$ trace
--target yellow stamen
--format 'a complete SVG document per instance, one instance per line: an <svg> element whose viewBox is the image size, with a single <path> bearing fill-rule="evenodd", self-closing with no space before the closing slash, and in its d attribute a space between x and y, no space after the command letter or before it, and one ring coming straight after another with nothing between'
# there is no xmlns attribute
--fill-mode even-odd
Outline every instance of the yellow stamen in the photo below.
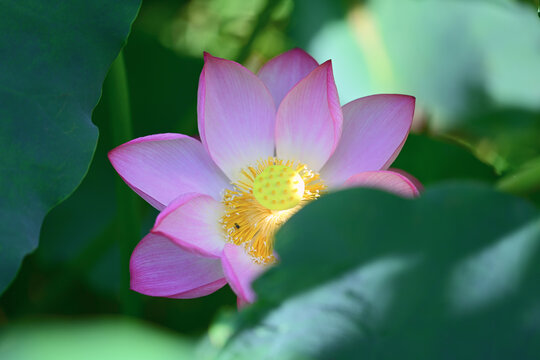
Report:
<svg viewBox="0 0 540 360"><path fill-rule="evenodd" d="M243 245L257 263L271 263L276 261L273 255L274 234L280 226L307 203L319 197L325 187L319 178L318 174L307 169L305 165L270 157L266 160L259 161L256 166L250 166L242 171L242 177L234 186L233 190L226 190L223 200L225 207L225 213L221 220L226 234L227 241L239 245Z"/></svg>

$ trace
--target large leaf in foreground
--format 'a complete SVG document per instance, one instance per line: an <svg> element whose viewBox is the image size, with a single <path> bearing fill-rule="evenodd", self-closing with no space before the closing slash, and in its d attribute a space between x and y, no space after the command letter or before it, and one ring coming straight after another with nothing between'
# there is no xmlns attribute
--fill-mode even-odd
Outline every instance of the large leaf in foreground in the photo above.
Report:
<svg viewBox="0 0 540 360"><path fill-rule="evenodd" d="M353 189L329 195L309 205L290 220L277 235L277 249L282 263L270 270L254 284L260 300L239 316L237 330L221 354L221 359L330 359L396 359L506 359L511 358L538 359L540 355L540 287L538 283L539 269L532 265L540 261L540 221L537 210L527 202L477 185L445 185L430 189L418 200L405 200L369 189Z"/></svg>
<svg viewBox="0 0 540 360"><path fill-rule="evenodd" d="M15 275L23 257L37 247L41 223L46 213L74 190L86 172L96 144L97 130L91 121L91 113L99 98L102 84L109 67L123 45L139 6L140 0L104 1L85 1L81 0L50 3L36 0L2 1L0 16L0 129L0 141L3 150L0 162L0 187L2 191L0 206L0 293L4 290Z"/></svg>

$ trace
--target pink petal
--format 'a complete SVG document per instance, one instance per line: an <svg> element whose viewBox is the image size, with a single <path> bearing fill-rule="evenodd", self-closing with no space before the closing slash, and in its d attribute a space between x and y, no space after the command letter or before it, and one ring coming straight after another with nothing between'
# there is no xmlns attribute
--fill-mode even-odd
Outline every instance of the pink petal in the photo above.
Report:
<svg viewBox="0 0 540 360"><path fill-rule="evenodd" d="M386 169L397 155L407 136L411 125L414 112L415 101L414 97L402 95L384 95L370 96L358 99L347 104L343 108L344 119L343 126L343 134L337 149L321 171L321 177L330 187L338 186L353 175L360 172Z"/></svg>
<svg viewBox="0 0 540 360"><path fill-rule="evenodd" d="M226 282L219 260L200 256L186 251L163 236L148 234L141 241L134 250L130 261L131 289L140 293L152 296L156 296L176 298L192 298L207 295L221 288Z"/></svg>
<svg viewBox="0 0 540 360"><path fill-rule="evenodd" d="M405 177L409 181L413 184L420 193L424 191L424 187L422 183L415 177L407 172L403 170L395 168L390 168L389 170L399 174Z"/></svg>
<svg viewBox="0 0 540 360"><path fill-rule="evenodd" d="M203 143L216 163L227 175L233 181L237 179L242 169L249 165L254 165L257 161L273 155L274 149L275 106L271 95L262 81L250 71L237 63L205 54L205 64L202 71L199 83L198 102L198 113L199 131Z"/></svg>
<svg viewBox="0 0 540 360"><path fill-rule="evenodd" d="M305 77L318 66L317 61L302 49L296 48L270 59L260 70L258 76L265 84L274 98L274 103L278 106L287 93L301 80Z"/></svg>
<svg viewBox="0 0 540 360"><path fill-rule="evenodd" d="M113 166L127 184L142 197L159 210L163 209L174 199L184 193L194 192L209 195L220 201L222 190L229 186L228 180L221 171L213 162L200 142L187 136L179 134L159 134L136 139L121 145L109 152L109 158Z"/></svg>
<svg viewBox="0 0 540 360"><path fill-rule="evenodd" d="M187 251L196 253L205 256L219 258L221 255L225 241L222 228L219 221L224 211L222 204L210 196L192 193L182 195L169 204L159 215L152 230L153 234L163 235Z"/></svg>
<svg viewBox="0 0 540 360"><path fill-rule="evenodd" d="M318 67L302 80L286 95L278 109L276 124L276 145L277 155L280 159L299 161L306 164L311 169L317 171L321 168L334 151L340 138L343 119L333 75L331 62L328 61Z"/></svg>
<svg viewBox="0 0 540 360"><path fill-rule="evenodd" d="M252 281L268 267L265 265L255 263L242 247L233 244L227 243L224 248L222 260L223 268L226 278L229 284L238 297L238 302L239 306L247 303L251 303L255 300L256 296L251 286Z"/></svg>
<svg viewBox="0 0 540 360"><path fill-rule="evenodd" d="M359 173L352 176L344 183L343 187L347 188L352 187L365 187L378 189L387 191L406 198L412 198L419 195L419 191L413 182L411 181L405 176L397 172L385 170L379 171L371 171Z"/></svg>

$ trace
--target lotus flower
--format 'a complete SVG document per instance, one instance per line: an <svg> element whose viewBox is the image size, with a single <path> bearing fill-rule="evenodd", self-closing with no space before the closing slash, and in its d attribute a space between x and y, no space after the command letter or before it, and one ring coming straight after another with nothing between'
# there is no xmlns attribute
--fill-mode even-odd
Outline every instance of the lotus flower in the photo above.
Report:
<svg viewBox="0 0 540 360"><path fill-rule="evenodd" d="M377 95L360 98L341 107L330 60L320 65L309 55L300 49L294 49L268 61L256 75L238 63L205 54L198 92L198 125L201 141L185 135L167 133L138 138L116 148L109 153L109 159L118 173L133 190L161 212L151 232L143 238L133 252L130 263L131 289L147 295L174 298L193 298L210 294L228 283L237 295L240 304L252 302L256 299L250 284L259 274L278 260L274 250L274 235L279 227L306 204L333 189L355 186L368 186L387 190L406 197L416 196L418 191L413 182L399 172L386 170L396 157L404 143L411 125L415 102L413 97L401 95Z"/></svg>

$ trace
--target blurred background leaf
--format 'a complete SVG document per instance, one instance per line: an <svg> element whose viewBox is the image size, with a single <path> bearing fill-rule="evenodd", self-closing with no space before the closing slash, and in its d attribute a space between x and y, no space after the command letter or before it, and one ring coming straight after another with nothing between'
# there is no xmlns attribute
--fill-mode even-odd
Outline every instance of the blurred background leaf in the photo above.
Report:
<svg viewBox="0 0 540 360"><path fill-rule="evenodd" d="M110 360L124 359L141 360L151 359L162 360L184 360L193 359L192 351L193 345L187 340L183 339L172 333L149 325L143 322L125 318L110 317L97 319L72 321L64 320L47 321L40 323L21 323L12 327L0 336L0 358L8 360L50 360L93 359Z"/></svg>
<svg viewBox="0 0 540 360"><path fill-rule="evenodd" d="M540 259L540 221L538 210L523 200L499 193L482 186L466 184L431 187L417 200L406 200L374 190L356 189L331 194L309 205L286 223L277 235L276 247L281 263L264 274L254 284L258 297L258 302L237 316L237 326L219 359L294 359L363 358L394 359L398 353L401 359L510 359L537 359L540 354L537 338L540 333L540 287L536 280L539 273L536 265Z"/></svg>
<svg viewBox="0 0 540 360"><path fill-rule="evenodd" d="M120 50L124 43L139 6L139 0L125 0L110 4L104 1L74 1L51 4L33 0L3 1L0 16L0 69L0 143L4 144L1 161L0 184L3 194L0 208L0 293L6 288L16 273L23 257L37 247L41 224L46 213L70 194L80 182L88 168L97 141L97 130L90 121L92 110L98 101L102 84L108 68Z"/></svg>
<svg viewBox="0 0 540 360"><path fill-rule="evenodd" d="M425 135L410 134L402 150L393 164L391 168L402 169L413 175L425 186L430 185L450 179L466 179L475 180L488 183L492 183L496 178L493 168L480 161L469 151L465 148L447 139L442 139L432 138Z"/></svg>
<svg viewBox="0 0 540 360"><path fill-rule="evenodd" d="M318 1L315 8L331 14L317 13L320 19L317 23L303 20L303 15L314 5L311 1L299 0L292 17L291 36L303 45L320 61L331 58L334 62L335 76L343 103L373 93L398 93L415 94L418 107L415 127L428 126L434 132L454 135L475 146L477 154L501 171L514 168L540 153L537 140L540 136L540 64L540 28L536 11L528 4L521 4L514 1L414 0L395 1L389 0L377 0L347 3Z"/></svg>

